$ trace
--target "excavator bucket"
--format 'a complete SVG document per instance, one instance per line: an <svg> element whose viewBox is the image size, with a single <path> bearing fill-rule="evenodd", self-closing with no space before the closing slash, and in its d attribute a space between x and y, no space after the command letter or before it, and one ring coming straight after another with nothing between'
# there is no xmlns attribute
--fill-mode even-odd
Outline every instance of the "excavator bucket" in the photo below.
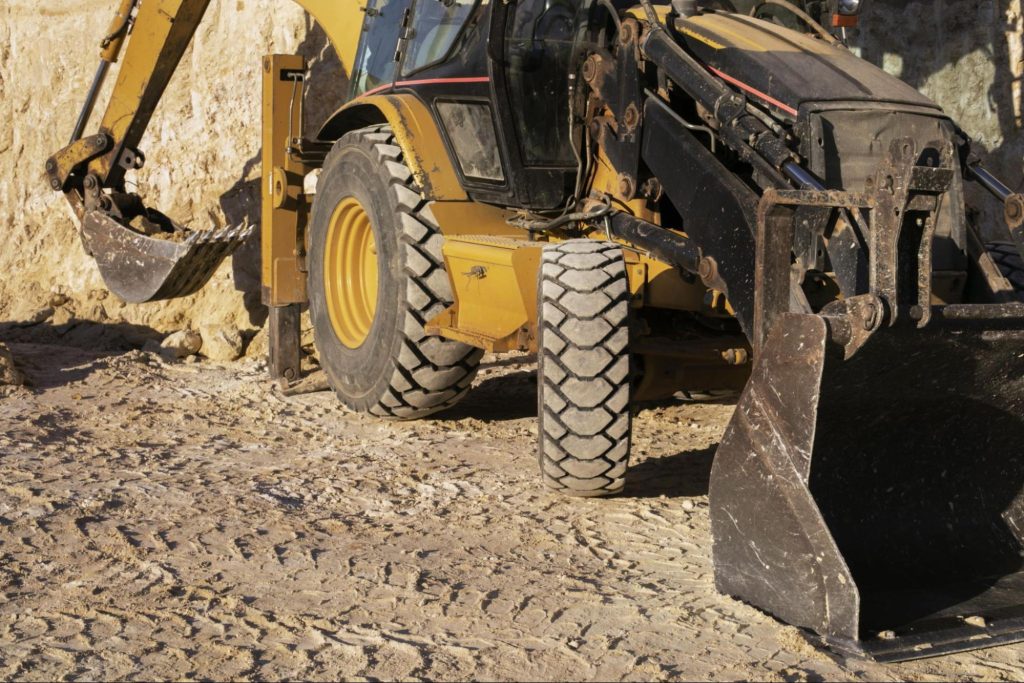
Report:
<svg viewBox="0 0 1024 683"><path fill-rule="evenodd" d="M147 236L126 227L109 215L99 211L89 211L82 222L82 237L86 249L94 257L107 287L118 296L129 303L142 303L188 296L196 292L208 282L223 260L237 249L253 233L253 228L247 225L216 230L188 232L181 230L156 237Z"/></svg>
<svg viewBox="0 0 1024 683"><path fill-rule="evenodd" d="M717 587L786 621L819 633L831 648L887 661L913 659L1024 640L1024 304L965 304L934 308L930 322L923 329L913 326L879 328L852 357L836 347L831 322L820 314L786 313L773 323L755 369L716 455L710 489Z"/></svg>

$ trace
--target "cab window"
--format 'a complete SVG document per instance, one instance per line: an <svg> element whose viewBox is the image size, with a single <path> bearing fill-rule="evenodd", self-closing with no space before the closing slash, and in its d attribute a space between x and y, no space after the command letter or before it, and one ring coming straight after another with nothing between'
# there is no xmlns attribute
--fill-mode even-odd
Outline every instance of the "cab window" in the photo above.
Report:
<svg viewBox="0 0 1024 683"><path fill-rule="evenodd" d="M530 166L565 166L573 163L569 126L568 87L578 7L580 3L569 0L522 0L516 4L506 41L509 93L514 110L518 112L517 126L524 159Z"/></svg>
<svg viewBox="0 0 1024 683"><path fill-rule="evenodd" d="M395 79L395 54L405 13L409 10L412 0L369 0L367 5L360 45L357 53L352 81L352 98L380 86L389 84Z"/></svg>
<svg viewBox="0 0 1024 683"><path fill-rule="evenodd" d="M448 56L459 37L478 0L417 0L413 27L414 31L407 47L403 68L403 75L407 75L443 60Z"/></svg>

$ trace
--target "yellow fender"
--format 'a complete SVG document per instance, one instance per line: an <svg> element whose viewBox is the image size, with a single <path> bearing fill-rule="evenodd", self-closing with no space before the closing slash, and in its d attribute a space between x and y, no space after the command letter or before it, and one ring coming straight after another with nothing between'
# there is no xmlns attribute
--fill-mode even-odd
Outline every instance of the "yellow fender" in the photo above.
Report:
<svg viewBox="0 0 1024 683"><path fill-rule="evenodd" d="M425 198L436 201L466 201L468 197L462 187L439 130L427 106L411 93L362 96L346 104L328 119L319 132L318 138L322 140L337 140L349 131L377 123L386 123L390 125Z"/></svg>

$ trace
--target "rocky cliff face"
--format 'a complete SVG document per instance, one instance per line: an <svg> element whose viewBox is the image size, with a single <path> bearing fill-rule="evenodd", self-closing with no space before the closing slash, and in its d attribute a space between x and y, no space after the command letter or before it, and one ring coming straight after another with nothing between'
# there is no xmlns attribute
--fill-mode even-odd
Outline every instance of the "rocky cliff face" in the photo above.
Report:
<svg viewBox="0 0 1024 683"><path fill-rule="evenodd" d="M1021 0L867 0L860 34L855 40L864 58L884 68L937 101L975 142L975 148L990 167L1016 190L1024 190L1024 133L1024 105L1022 101L1022 78L1024 74L1024 20ZM968 198L982 213L979 220L988 233L994 233L1003 210L983 191L972 189Z"/></svg>
<svg viewBox="0 0 1024 683"><path fill-rule="evenodd" d="M255 239L227 262L203 292L183 301L129 307L107 294L91 259L84 254L62 198L49 191L44 181L43 161L66 142L97 61L96 44L116 3L112 0L63 0L43 5L32 0L6 0L0 11L0 321L25 319L52 301L56 289L64 316L146 325L162 331L220 323L242 330L259 328L265 318L258 296L258 247ZM147 201L184 223L201 228L258 219L260 56L268 52L299 52L312 60L314 79L306 110L315 126L340 99L345 80L324 36L296 5L285 0L217 0L212 5L143 142L149 163L135 180ZM994 167L1018 188L1022 180L1022 35L1021 0L870 0L858 43L865 58L887 68L934 98L974 136ZM995 220L994 204L981 195L986 221Z"/></svg>

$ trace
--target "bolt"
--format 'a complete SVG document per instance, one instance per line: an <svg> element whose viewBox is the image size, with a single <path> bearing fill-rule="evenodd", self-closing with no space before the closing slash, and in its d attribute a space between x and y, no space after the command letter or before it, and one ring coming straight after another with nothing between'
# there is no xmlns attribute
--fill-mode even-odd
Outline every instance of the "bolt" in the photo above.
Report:
<svg viewBox="0 0 1024 683"><path fill-rule="evenodd" d="M633 180L627 175L624 174L620 176L618 189L621 196L627 199L629 199L633 197L635 190Z"/></svg>
<svg viewBox="0 0 1024 683"><path fill-rule="evenodd" d="M657 178L652 177L645 181L642 187L642 194L648 199L655 202L661 198L663 190L661 183Z"/></svg>
<svg viewBox="0 0 1024 683"><path fill-rule="evenodd" d="M290 381L294 380L296 376L296 372L294 368L287 368L283 370L283 375L285 379Z"/></svg>
<svg viewBox="0 0 1024 683"><path fill-rule="evenodd" d="M101 148L106 146L108 138L105 134L101 133L93 136L93 142L96 146Z"/></svg>
<svg viewBox="0 0 1024 683"><path fill-rule="evenodd" d="M866 331L874 330L878 322L878 313L879 315L878 307L874 304L869 304L864 308L863 326Z"/></svg>
<svg viewBox="0 0 1024 683"><path fill-rule="evenodd" d="M704 256L699 263L698 274L704 283L710 286L710 283L718 278L718 272L717 263L714 258L708 256Z"/></svg>
<svg viewBox="0 0 1024 683"><path fill-rule="evenodd" d="M88 175L84 180L84 187L87 189L92 189L96 187L97 183L97 179L92 175Z"/></svg>
<svg viewBox="0 0 1024 683"><path fill-rule="evenodd" d="M631 22L623 22L619 36L619 42L623 45L627 45L632 42L634 35L633 26Z"/></svg>
<svg viewBox="0 0 1024 683"><path fill-rule="evenodd" d="M62 186L60 180L56 178L52 178L50 182L51 186L53 190L58 191L62 189Z"/></svg>
<svg viewBox="0 0 1024 683"><path fill-rule="evenodd" d="M1020 195L1012 195L1006 200L1005 211L1005 217L1007 222L1011 228L1017 228L1024 220L1024 198Z"/></svg>
<svg viewBox="0 0 1024 683"><path fill-rule="evenodd" d="M583 65L582 72L583 79L588 83L592 83L595 80L599 70L599 64L600 58L596 55L590 55L585 61Z"/></svg>
<svg viewBox="0 0 1024 683"><path fill-rule="evenodd" d="M52 172L56 170L56 165L53 159L48 159L46 163L46 169L48 172Z"/></svg>
<svg viewBox="0 0 1024 683"><path fill-rule="evenodd" d="M623 122L627 129L631 129L635 127L639 121L639 113L634 105L631 103L624 113L623 118Z"/></svg>
<svg viewBox="0 0 1024 683"><path fill-rule="evenodd" d="M738 366L747 363L749 359L749 355L747 349L737 348L732 349L728 349L722 353L723 360L730 365Z"/></svg>
<svg viewBox="0 0 1024 683"><path fill-rule="evenodd" d="M909 315L912 320L917 321L921 321L924 317L924 309L919 305L913 305L909 310Z"/></svg>

